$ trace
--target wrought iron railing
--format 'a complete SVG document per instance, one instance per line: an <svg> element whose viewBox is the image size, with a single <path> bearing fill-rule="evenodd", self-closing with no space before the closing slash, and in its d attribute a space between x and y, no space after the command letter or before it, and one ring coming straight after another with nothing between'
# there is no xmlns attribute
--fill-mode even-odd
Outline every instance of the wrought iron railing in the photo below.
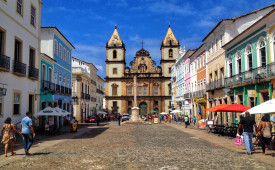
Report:
<svg viewBox="0 0 275 170"><path fill-rule="evenodd" d="M59 92L60 94L61 90L61 86L57 84L56 85L56 92Z"/></svg>
<svg viewBox="0 0 275 170"><path fill-rule="evenodd" d="M14 60L13 65L13 72L18 73L24 75L26 75L26 64L19 62L21 61Z"/></svg>
<svg viewBox="0 0 275 170"><path fill-rule="evenodd" d="M190 93L185 93L184 96L185 100L186 99L190 98Z"/></svg>
<svg viewBox="0 0 275 170"><path fill-rule="evenodd" d="M28 76L31 78L38 79L39 71L39 70L34 67L30 66L28 68Z"/></svg>
<svg viewBox="0 0 275 170"><path fill-rule="evenodd" d="M98 89L97 88L97 93L104 94L104 92L102 90Z"/></svg>
<svg viewBox="0 0 275 170"><path fill-rule="evenodd" d="M96 102L96 98L92 97L90 99L92 102Z"/></svg>
<svg viewBox="0 0 275 170"><path fill-rule="evenodd" d="M65 87L65 94L69 94L69 88L67 87Z"/></svg>
<svg viewBox="0 0 275 170"><path fill-rule="evenodd" d="M224 78L220 78L222 79L218 79L206 84L206 91L210 91L211 90L223 88L225 86L225 82Z"/></svg>
<svg viewBox="0 0 275 170"><path fill-rule="evenodd" d="M7 55L0 54L0 68L4 69L5 70L10 70L10 57L6 56Z"/></svg>
<svg viewBox="0 0 275 170"><path fill-rule="evenodd" d="M85 98L85 93L82 92L81 94L81 98L85 99L83 98Z"/></svg>
<svg viewBox="0 0 275 170"><path fill-rule="evenodd" d="M61 94L65 94L65 87L63 86L61 86Z"/></svg>

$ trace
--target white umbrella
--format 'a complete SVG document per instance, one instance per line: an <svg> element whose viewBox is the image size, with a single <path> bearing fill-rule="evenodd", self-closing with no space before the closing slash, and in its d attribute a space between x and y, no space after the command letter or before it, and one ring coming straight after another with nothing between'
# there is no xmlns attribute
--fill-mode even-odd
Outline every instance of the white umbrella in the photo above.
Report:
<svg viewBox="0 0 275 170"><path fill-rule="evenodd" d="M265 102L252 108L246 111L249 111L250 114L268 114L275 113L275 99L271 99L271 100ZM241 113L244 114L245 114L245 112Z"/></svg>
<svg viewBox="0 0 275 170"><path fill-rule="evenodd" d="M170 113L181 113L183 111L178 110L174 110Z"/></svg>
<svg viewBox="0 0 275 170"><path fill-rule="evenodd" d="M163 112L159 114L165 115L168 113Z"/></svg>
<svg viewBox="0 0 275 170"><path fill-rule="evenodd" d="M35 115L39 116L61 116L61 114L55 110L55 108L48 107L40 111Z"/></svg>
<svg viewBox="0 0 275 170"><path fill-rule="evenodd" d="M65 110L60 109L62 108L56 107L55 106L54 110L59 113L59 116L66 116L72 114L70 113Z"/></svg>

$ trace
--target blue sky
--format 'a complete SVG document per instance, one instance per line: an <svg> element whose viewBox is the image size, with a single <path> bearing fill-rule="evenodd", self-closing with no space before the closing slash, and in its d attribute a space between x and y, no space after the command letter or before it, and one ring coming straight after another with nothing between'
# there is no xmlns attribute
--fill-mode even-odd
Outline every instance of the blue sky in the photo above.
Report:
<svg viewBox="0 0 275 170"><path fill-rule="evenodd" d="M94 64L99 69L98 73L101 77L105 78L105 63L106 55L105 46L112 34L116 24L120 35L126 46L126 58L127 66L132 61L136 53L141 47L141 41L145 41L144 48L149 51L152 58L159 66L160 56L160 48L161 42L164 38L170 21L172 30L183 48L184 45L188 49L196 48L200 45L202 40L221 19L226 19L235 17L258 9L274 3L274 0L180 0L43 0L41 26L57 26L60 30L76 48L72 55L75 57Z"/></svg>

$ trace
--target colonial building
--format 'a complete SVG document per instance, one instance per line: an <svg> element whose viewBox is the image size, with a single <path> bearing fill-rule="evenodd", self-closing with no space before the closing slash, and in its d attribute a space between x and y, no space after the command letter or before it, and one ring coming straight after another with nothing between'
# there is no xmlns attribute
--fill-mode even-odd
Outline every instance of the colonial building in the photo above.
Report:
<svg viewBox="0 0 275 170"><path fill-rule="evenodd" d="M273 85L271 80L275 78L274 50L275 44L274 45L275 31L274 32L275 24L275 9L264 16L258 21L235 38L230 41L223 46L226 51L226 64L225 68L226 72L225 87L228 88L227 94L230 98L234 99L234 102L241 103L247 106L252 107L269 100L272 99L272 93ZM237 123L237 117L234 112L232 118L230 122ZM256 115L256 120L259 121L260 119L260 115ZM265 116L269 117L270 113Z"/></svg>
<svg viewBox="0 0 275 170"><path fill-rule="evenodd" d="M130 113L134 103L134 98L133 79L135 75L137 78L137 104L140 109L140 114L148 114L151 110L155 110L159 112L167 112L171 103L171 66L174 64L179 52L179 42L175 37L169 24L169 27L167 33L160 47L161 53L161 60L160 62L161 66L155 66L156 62L152 60L148 51L143 48L137 51L133 61L130 62L130 67L126 67L125 56L125 46L119 35L116 27L109 41L106 45L106 89L105 93L106 99L106 109L113 113Z"/></svg>
<svg viewBox="0 0 275 170"><path fill-rule="evenodd" d="M40 39L41 7L42 5L41 0L15 1L1 0L0 3L0 126L2 126L4 121L7 117L11 117L14 124L19 123L27 111L29 111L34 114L39 110L39 106L36 101L39 101L40 85L39 80L40 56Z"/></svg>
<svg viewBox="0 0 275 170"><path fill-rule="evenodd" d="M104 83L105 81L99 76L97 76L97 80L96 87L97 87L96 92L96 108L97 112L99 111L103 111L103 105L104 91L103 92Z"/></svg>
<svg viewBox="0 0 275 170"><path fill-rule="evenodd" d="M224 90L225 84L224 80L226 76L233 76L231 75L225 75L226 73L230 73L225 71L225 51L223 46L241 33L268 13L274 8L274 4L261 9L230 19L221 20L208 34L203 40L206 46L207 66L206 72L207 76L207 84L206 88L207 92L207 108L212 107L223 103L228 104L237 103L244 104L243 94L239 94L238 99L231 95L226 95ZM231 114L227 115L220 113L213 113L209 114L209 119L215 120L214 124L222 124L232 119L238 121L239 114L233 115ZM238 68L238 72L242 70Z"/></svg>
<svg viewBox="0 0 275 170"><path fill-rule="evenodd" d="M80 122L86 122L83 120L86 120L88 116L93 115L91 114L96 113L96 92L97 78L96 74L98 70L95 66L91 63L86 62L77 58L73 57L72 62L72 98L75 102L73 104L73 116Z"/></svg>

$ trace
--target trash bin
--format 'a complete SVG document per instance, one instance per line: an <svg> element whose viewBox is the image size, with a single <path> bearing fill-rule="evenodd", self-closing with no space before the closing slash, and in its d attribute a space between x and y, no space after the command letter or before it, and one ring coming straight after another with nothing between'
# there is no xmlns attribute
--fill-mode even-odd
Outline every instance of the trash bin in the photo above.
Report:
<svg viewBox="0 0 275 170"><path fill-rule="evenodd" d="M71 123L70 126L70 130L71 134L72 132L76 132L77 130L77 123Z"/></svg>

